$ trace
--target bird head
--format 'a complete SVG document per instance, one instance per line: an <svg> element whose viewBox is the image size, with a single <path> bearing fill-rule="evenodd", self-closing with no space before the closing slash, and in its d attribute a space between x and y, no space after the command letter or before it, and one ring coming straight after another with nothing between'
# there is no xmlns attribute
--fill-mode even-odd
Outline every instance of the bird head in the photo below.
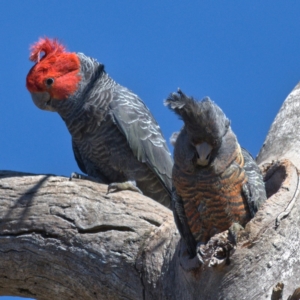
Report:
<svg viewBox="0 0 300 300"><path fill-rule="evenodd" d="M204 167L210 164L215 154L221 146L223 137L225 136L230 126L230 122L226 117L222 110L212 101L208 98L206 98L201 101L196 101L192 98L187 96L179 89L177 93L172 93L165 102L165 105L175 112L184 122L184 129L188 136L189 146L193 148L196 154L196 164Z"/></svg>
<svg viewBox="0 0 300 300"><path fill-rule="evenodd" d="M41 38L40 40L31 46L30 60L36 63L35 64L28 73L26 80L26 86L31 94L33 101L38 108L51 111L56 111L51 104L52 99L64 101L66 99L76 91L78 84L81 79L80 74L80 61L77 55L74 53L67 52L64 46L55 39Z"/></svg>

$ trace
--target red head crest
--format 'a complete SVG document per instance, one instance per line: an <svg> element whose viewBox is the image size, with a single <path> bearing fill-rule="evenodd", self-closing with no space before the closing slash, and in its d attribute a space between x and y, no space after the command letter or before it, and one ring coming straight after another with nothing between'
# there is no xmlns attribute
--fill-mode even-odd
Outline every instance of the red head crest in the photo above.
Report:
<svg viewBox="0 0 300 300"><path fill-rule="evenodd" d="M81 78L79 75L80 69L80 61L77 55L74 53L67 52L65 46L60 43L57 39L50 39L46 37L41 39L30 47L31 52L30 55L30 60L36 63L31 69L27 75L26 84L27 88L31 93L38 92L48 92L52 98L62 100L67 98L76 91L79 82ZM42 57L41 54L45 54Z"/></svg>
<svg viewBox="0 0 300 300"><path fill-rule="evenodd" d="M52 40L46 37L47 38L40 38L40 40L31 46L30 49L31 51L29 59L34 62L39 62L40 60L40 56L41 52L44 52L44 56L43 58L50 54L54 54L55 55L60 54L66 51L66 50L65 46L60 43L59 43L57 39Z"/></svg>

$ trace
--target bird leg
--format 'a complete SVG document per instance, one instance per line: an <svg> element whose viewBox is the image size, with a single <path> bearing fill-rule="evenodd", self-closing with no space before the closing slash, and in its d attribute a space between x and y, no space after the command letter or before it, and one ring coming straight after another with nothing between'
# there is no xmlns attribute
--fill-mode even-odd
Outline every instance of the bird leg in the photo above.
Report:
<svg viewBox="0 0 300 300"><path fill-rule="evenodd" d="M127 182L117 183L117 182L109 184L108 186L107 193L108 194L112 192L127 190L129 190L137 192L141 194L143 194L141 190L136 186L136 182L134 181L125 181Z"/></svg>

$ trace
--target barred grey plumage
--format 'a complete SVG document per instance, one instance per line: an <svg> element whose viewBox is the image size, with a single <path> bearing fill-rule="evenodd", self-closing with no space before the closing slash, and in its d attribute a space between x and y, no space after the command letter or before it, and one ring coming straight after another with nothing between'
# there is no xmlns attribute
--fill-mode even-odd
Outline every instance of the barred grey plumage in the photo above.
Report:
<svg viewBox="0 0 300 300"><path fill-rule="evenodd" d="M178 93L172 93L164 103L184 120L184 126L178 135L174 148L174 163L172 177L174 189L172 195L172 205L175 221L191 257L195 256L197 252L196 245L207 242L215 234L227 230L234 223L238 223L243 226L254 216L260 205L267 199L263 179L259 169L254 160L247 150L241 148L230 126L230 122L220 108L208 98L199 102L187 96L179 89Z"/></svg>
<svg viewBox="0 0 300 300"><path fill-rule="evenodd" d="M94 177L107 184L127 182L135 184L146 195L168 207L170 204L172 160L165 140L159 126L149 110L139 97L126 88L116 83L105 71L103 65L81 53L70 53L63 51L53 50L56 46L52 40L44 40L44 44L50 42L51 50L40 44L35 45L34 51L44 51L45 55L31 70L27 77L27 87L31 93L35 103L40 108L58 112L65 122L72 137L72 144L76 161L82 172ZM72 80L66 81L66 85L78 81L75 85L74 92L63 99L56 97L55 85L64 75L56 78L52 68L56 68L56 63L62 65L69 56L75 55L74 60L78 60L79 69ZM46 65L47 59L55 55L55 63L47 68L42 67ZM43 83L50 77L51 86L44 88ZM49 69L49 73L37 75L40 69Z"/></svg>

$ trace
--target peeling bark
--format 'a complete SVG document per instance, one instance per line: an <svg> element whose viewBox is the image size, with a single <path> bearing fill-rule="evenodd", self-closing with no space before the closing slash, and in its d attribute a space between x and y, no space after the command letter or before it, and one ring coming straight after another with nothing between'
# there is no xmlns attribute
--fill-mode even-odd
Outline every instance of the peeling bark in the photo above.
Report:
<svg viewBox="0 0 300 300"><path fill-rule="evenodd" d="M299 197L300 141L298 137L300 130L300 86L298 84L287 98L275 119L257 159L265 174L268 199L256 215L239 234L239 242L230 259L230 264L215 264L214 268L206 264L194 271L184 271L180 265L179 254L184 248L174 223L171 211L152 200L134 192L119 192L106 195L107 186L84 180L71 180L67 178L49 175L38 175L7 171L0 171L0 295L12 295L42 299L103 299L287 299L292 293L295 300L299 292L300 264L300 201Z"/></svg>

